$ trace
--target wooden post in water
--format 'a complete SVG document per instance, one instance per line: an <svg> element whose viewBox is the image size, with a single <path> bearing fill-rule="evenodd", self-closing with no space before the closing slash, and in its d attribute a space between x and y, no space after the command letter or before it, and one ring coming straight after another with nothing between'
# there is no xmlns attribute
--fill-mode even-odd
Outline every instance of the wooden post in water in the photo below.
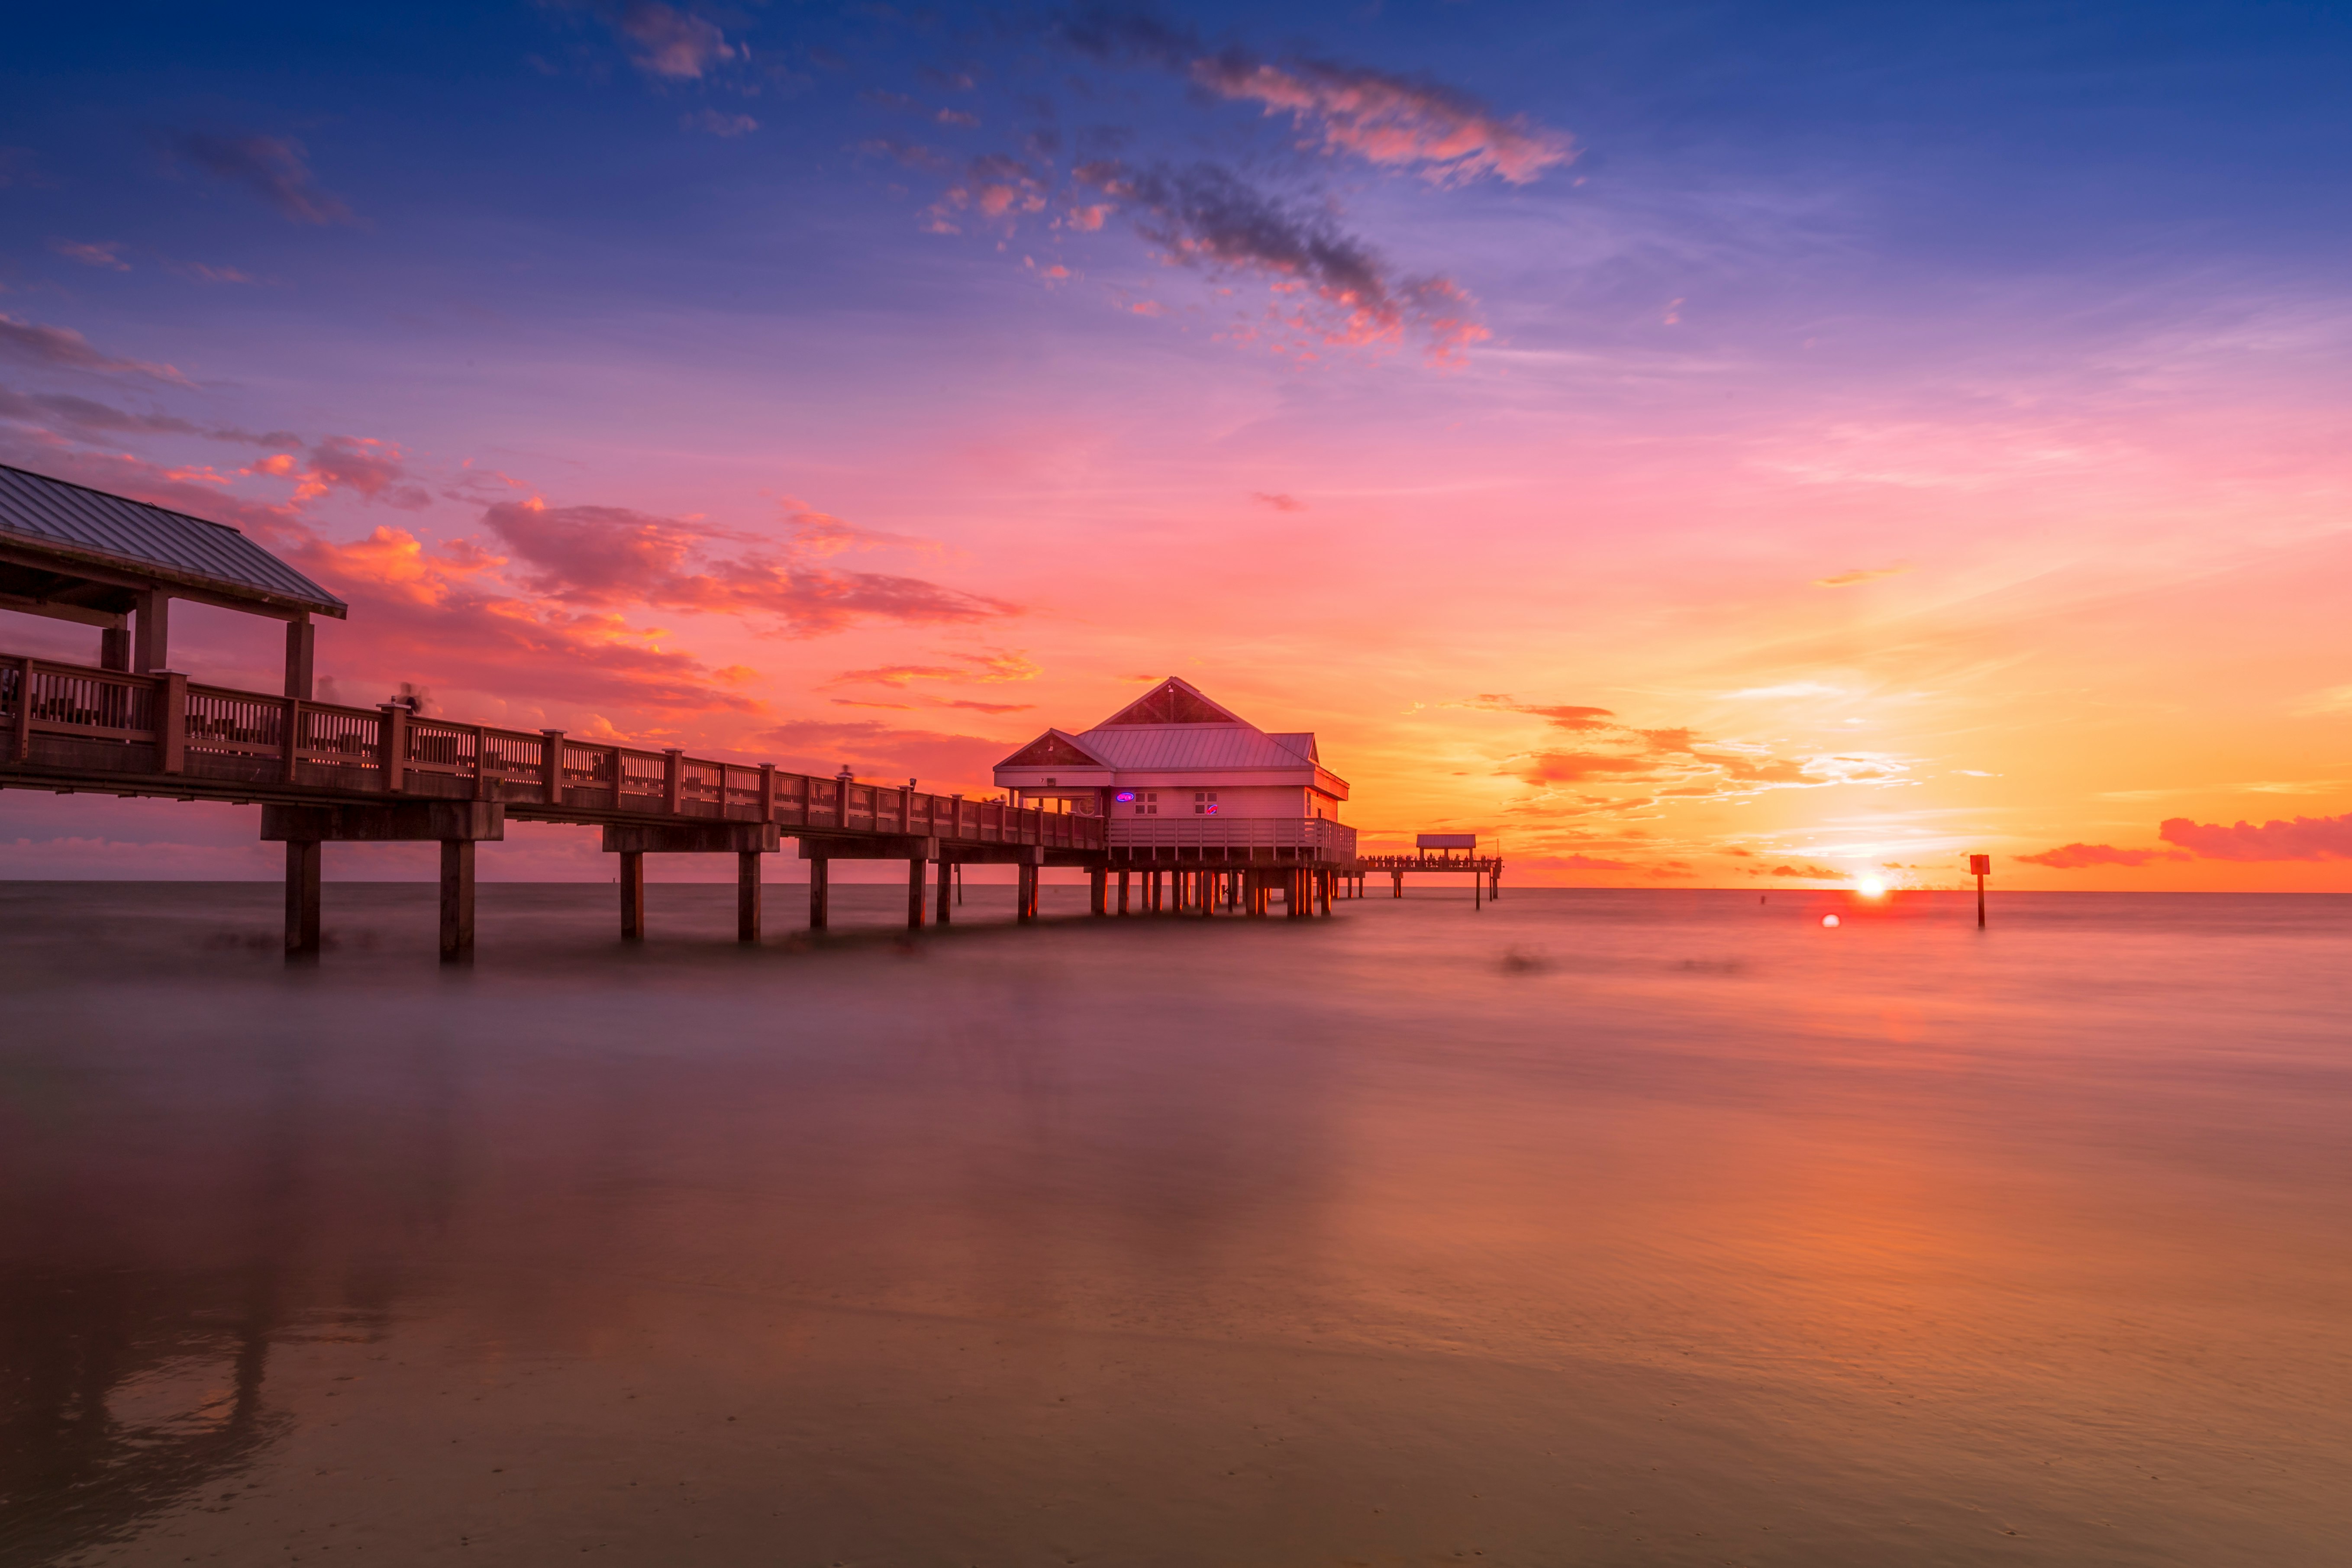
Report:
<svg viewBox="0 0 2352 1568"><path fill-rule="evenodd" d="M808 862L810 869L809 892L810 900L809 929L818 931L826 928L829 910L829 858L813 858Z"/></svg>
<svg viewBox="0 0 2352 1568"><path fill-rule="evenodd" d="M645 859L643 852L625 851L619 854L619 876L621 934L624 941L642 941L645 934Z"/></svg>
<svg viewBox="0 0 2352 1568"><path fill-rule="evenodd" d="M1097 867L1089 871L1090 916L1103 917L1108 915L1108 868Z"/></svg>
<svg viewBox="0 0 2352 1568"><path fill-rule="evenodd" d="M443 963L470 963L474 956L475 918L475 843L472 839L443 840L441 847L440 922L440 957Z"/></svg>
<svg viewBox="0 0 2352 1568"><path fill-rule="evenodd" d="M950 922L952 903L960 885L961 866L943 858L939 861L936 913L936 922L944 928Z"/></svg>
<svg viewBox="0 0 2352 1568"><path fill-rule="evenodd" d="M762 855L757 851L738 851L738 910L739 942L757 944L761 939Z"/></svg>
<svg viewBox="0 0 2352 1568"><path fill-rule="evenodd" d="M1978 898L1977 903L1978 925L1979 930L1986 929L1986 909L1985 879L1990 873L1991 858L1988 855L1970 855L1969 859L1969 870L1976 877Z"/></svg>
<svg viewBox="0 0 2352 1568"><path fill-rule="evenodd" d="M925 917L927 860L922 855L911 856L908 862L908 905L907 925L909 930L921 930L924 924ZM902 816L910 809L911 792L904 792L901 800Z"/></svg>
<svg viewBox="0 0 2352 1568"><path fill-rule="evenodd" d="M287 856L285 952L289 960L316 958L320 951L321 843L316 840L289 840L286 845Z"/></svg>

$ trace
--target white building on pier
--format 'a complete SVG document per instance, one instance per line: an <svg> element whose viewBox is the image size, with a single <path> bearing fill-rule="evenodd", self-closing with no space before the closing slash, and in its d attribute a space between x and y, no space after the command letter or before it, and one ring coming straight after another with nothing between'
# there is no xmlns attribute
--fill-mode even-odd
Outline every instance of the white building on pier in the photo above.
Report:
<svg viewBox="0 0 2352 1568"><path fill-rule="evenodd" d="M1265 732L1173 676L1110 718L1082 733L1050 729L995 766L994 782L1025 802L1060 798L1074 811L1105 816L1113 859L1130 863L1263 860L1318 863L1354 861L1354 830L1339 822L1339 807L1349 796L1349 784L1322 765L1313 732Z"/></svg>

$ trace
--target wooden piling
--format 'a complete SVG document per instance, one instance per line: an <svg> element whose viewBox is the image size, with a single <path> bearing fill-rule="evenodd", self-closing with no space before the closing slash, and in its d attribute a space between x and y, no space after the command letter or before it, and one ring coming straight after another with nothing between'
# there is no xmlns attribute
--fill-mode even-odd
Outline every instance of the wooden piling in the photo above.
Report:
<svg viewBox="0 0 2352 1568"><path fill-rule="evenodd" d="M957 891L961 867L943 858L939 862L936 911L936 922L943 928L950 923L952 904Z"/></svg>
<svg viewBox="0 0 2352 1568"><path fill-rule="evenodd" d="M443 963L470 963L475 954L475 844L474 840L443 840L441 847L440 912L440 957Z"/></svg>
<svg viewBox="0 0 2352 1568"><path fill-rule="evenodd" d="M645 863L643 852L624 852L619 855L619 882L621 936L624 941L642 941L645 935Z"/></svg>
<svg viewBox="0 0 2352 1568"><path fill-rule="evenodd" d="M925 922L927 860L920 857L912 857L908 862L908 907L907 925L909 930L921 930Z"/></svg>
<svg viewBox="0 0 2352 1568"><path fill-rule="evenodd" d="M756 944L761 940L762 856L758 850L738 852L738 942Z"/></svg>
<svg viewBox="0 0 2352 1568"><path fill-rule="evenodd" d="M321 880L322 844L317 840L302 841L289 840L287 846L285 951L289 959L312 959L320 953L321 940Z"/></svg>
<svg viewBox="0 0 2352 1568"><path fill-rule="evenodd" d="M821 857L809 859L809 929L819 931L827 928L829 910L829 859Z"/></svg>

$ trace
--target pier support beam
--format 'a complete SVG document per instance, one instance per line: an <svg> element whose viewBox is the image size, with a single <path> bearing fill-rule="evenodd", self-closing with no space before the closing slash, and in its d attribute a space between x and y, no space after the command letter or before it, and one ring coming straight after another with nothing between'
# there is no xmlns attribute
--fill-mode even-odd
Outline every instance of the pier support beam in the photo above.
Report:
<svg viewBox="0 0 2352 1568"><path fill-rule="evenodd" d="M503 839L503 805L486 801L423 801L385 804L324 805L264 805L259 838L288 845L287 948L289 957L303 958L320 951L318 919L320 858L324 842L437 841L442 845L440 889L440 952L444 963L470 963L474 945L474 846L478 841Z"/></svg>
<svg viewBox="0 0 2352 1568"><path fill-rule="evenodd" d="M761 939L762 893L762 858L760 850L738 851L737 906L739 943L757 944Z"/></svg>
<svg viewBox="0 0 2352 1568"><path fill-rule="evenodd" d="M1131 873L1126 869L1122 869L1118 873L1117 912L1118 917L1126 917L1129 912L1130 880Z"/></svg>
<svg viewBox="0 0 2352 1568"><path fill-rule="evenodd" d="M621 935L624 941L642 941L645 934L645 867L643 851L620 852L619 883Z"/></svg>
<svg viewBox="0 0 2352 1568"><path fill-rule="evenodd" d="M819 857L809 858L809 929L819 931L827 928L829 917L829 858Z"/></svg>
<svg viewBox="0 0 2352 1568"><path fill-rule="evenodd" d="M950 922L951 911L958 888L956 873L961 868L943 858L938 864L938 879L936 913L936 922L943 928Z"/></svg>
<svg viewBox="0 0 2352 1568"><path fill-rule="evenodd" d="M1024 863L1017 868L1016 898L1016 921L1020 923L1031 923L1036 920L1038 912L1040 868L1034 864Z"/></svg>
<svg viewBox="0 0 2352 1568"><path fill-rule="evenodd" d="M908 864L907 921L908 930L921 930L925 922L928 861L921 858L909 858Z"/></svg>
<svg viewBox="0 0 2352 1568"><path fill-rule="evenodd" d="M1098 867L1089 870L1089 914L1095 917L1105 917L1108 913L1108 868Z"/></svg>
<svg viewBox="0 0 2352 1568"><path fill-rule="evenodd" d="M775 824L719 821L607 826L603 830L603 849L621 857L622 935L626 942L645 939L645 854L731 853L738 857L738 941L755 943L760 940L761 888L759 856L775 852L781 843Z"/></svg>
<svg viewBox="0 0 2352 1568"><path fill-rule="evenodd" d="M285 952L289 961L315 959L320 951L321 879L322 843L312 840L287 842Z"/></svg>
<svg viewBox="0 0 2352 1568"><path fill-rule="evenodd" d="M444 963L471 963L475 953L475 841L465 839L442 841L440 861L440 961Z"/></svg>

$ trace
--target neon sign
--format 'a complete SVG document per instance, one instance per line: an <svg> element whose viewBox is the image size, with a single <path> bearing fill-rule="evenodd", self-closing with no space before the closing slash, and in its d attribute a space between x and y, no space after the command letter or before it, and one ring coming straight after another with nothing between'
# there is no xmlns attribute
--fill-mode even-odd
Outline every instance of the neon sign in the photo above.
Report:
<svg viewBox="0 0 2352 1568"><path fill-rule="evenodd" d="M1115 797L1116 801L1121 803L1133 803L1137 797L1134 791L1119 791Z"/></svg>

